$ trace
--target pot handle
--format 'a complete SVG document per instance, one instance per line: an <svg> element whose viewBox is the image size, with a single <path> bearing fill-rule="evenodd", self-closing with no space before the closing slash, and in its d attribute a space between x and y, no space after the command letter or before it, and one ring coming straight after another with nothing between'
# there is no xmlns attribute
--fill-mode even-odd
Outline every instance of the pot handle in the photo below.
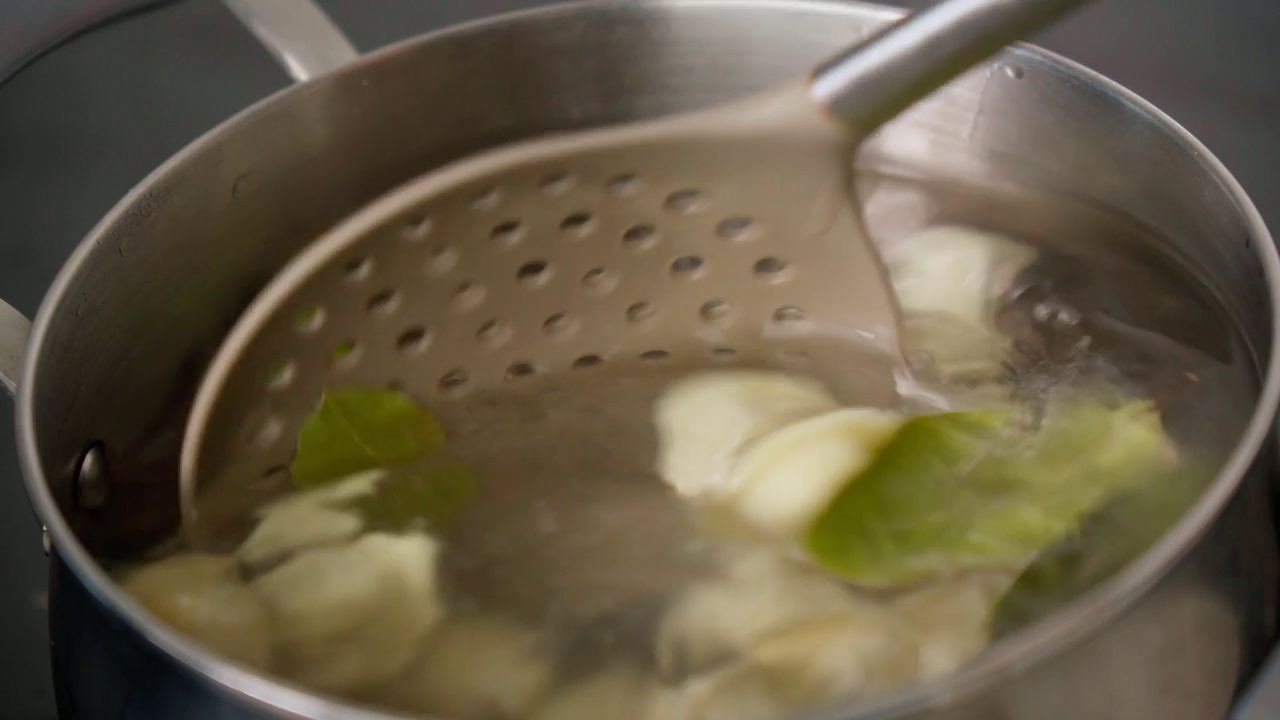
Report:
<svg viewBox="0 0 1280 720"><path fill-rule="evenodd" d="M0 383L12 397L16 392L22 360L30 328L30 322L23 314L4 301L0 299Z"/></svg>
<svg viewBox="0 0 1280 720"><path fill-rule="evenodd" d="M312 0L223 0L224 4L273 56L295 82L301 82L339 67L357 58L359 53L323 10ZM161 6L173 0L40 0L29 2L0 2L0 84L37 57L78 34L120 17Z"/></svg>
<svg viewBox="0 0 1280 720"><path fill-rule="evenodd" d="M312 0L223 0L225 5L271 54L295 82L302 82L340 67L356 59L360 54L323 10ZM38 2L0 2L0 84L41 54L79 33L121 16L159 6L172 0L42 0ZM5 301L0 300L0 384L11 395L16 393L24 350L30 329L30 321Z"/></svg>
<svg viewBox="0 0 1280 720"><path fill-rule="evenodd" d="M352 62L359 56L358 51L322 9L312 0L222 0L226 6L272 55L295 82L302 82Z"/></svg>

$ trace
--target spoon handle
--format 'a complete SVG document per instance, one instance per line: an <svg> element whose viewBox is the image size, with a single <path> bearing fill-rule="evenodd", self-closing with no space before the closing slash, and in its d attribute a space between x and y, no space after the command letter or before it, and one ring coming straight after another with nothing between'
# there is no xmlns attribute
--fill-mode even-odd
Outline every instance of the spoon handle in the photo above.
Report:
<svg viewBox="0 0 1280 720"><path fill-rule="evenodd" d="M823 64L814 72L810 93L829 110L847 120L858 134L864 137L904 110L965 71L1014 42L1047 25L1090 0L942 0L931 7L905 17Z"/></svg>

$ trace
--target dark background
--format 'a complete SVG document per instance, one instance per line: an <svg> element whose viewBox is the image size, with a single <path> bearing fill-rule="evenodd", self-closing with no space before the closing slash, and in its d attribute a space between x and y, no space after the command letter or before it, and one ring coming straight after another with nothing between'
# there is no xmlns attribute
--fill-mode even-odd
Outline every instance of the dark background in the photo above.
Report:
<svg viewBox="0 0 1280 720"><path fill-rule="evenodd" d="M50 52L0 87L0 295L30 316L64 258L97 220L137 181L177 150L228 116L287 84L285 76L216 0L184 0L95 29ZM1280 229L1280 3L1276 0L1101 0L1036 41L1107 75L1146 97L1200 137L1243 183L1272 228ZM22 491L13 445L12 415L6 402L0 409L0 718L7 720L54 720L44 612L45 563L38 526ZM319 0L361 50L369 50L410 35L471 18L543 3L530 0ZM15 3L45 0L0 0Z"/></svg>

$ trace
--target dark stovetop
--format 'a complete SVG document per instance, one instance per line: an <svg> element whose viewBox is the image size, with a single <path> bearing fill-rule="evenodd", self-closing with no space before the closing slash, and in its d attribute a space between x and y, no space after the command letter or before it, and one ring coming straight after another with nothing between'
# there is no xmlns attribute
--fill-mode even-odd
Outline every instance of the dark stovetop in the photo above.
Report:
<svg viewBox="0 0 1280 720"><path fill-rule="evenodd" d="M0 88L0 295L30 315L61 263L81 237L133 184L182 146L226 117L286 84L284 75L216 0L185 0L92 31L44 56ZM1155 103L1201 138L1239 178L1273 228L1280 229L1280 4L1275 0L1103 0L1040 38L1040 43L1111 76ZM11 720L54 720L44 612L45 563L38 528L24 496L12 442L0 442L0 630L0 715ZM543 3L528 0L320 0L358 47L366 51L406 36L470 18ZM0 437L13 437L12 419L7 408L0 415ZM1279 708L1265 717L1280 717Z"/></svg>

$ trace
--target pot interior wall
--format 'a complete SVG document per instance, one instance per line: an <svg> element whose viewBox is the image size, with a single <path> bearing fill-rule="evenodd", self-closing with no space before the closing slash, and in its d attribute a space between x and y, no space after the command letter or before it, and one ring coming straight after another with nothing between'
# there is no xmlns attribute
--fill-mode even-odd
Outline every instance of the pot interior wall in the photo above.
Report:
<svg viewBox="0 0 1280 720"><path fill-rule="evenodd" d="M292 254L334 222L389 189L431 168L493 144L541 133L646 117L721 101L790 77L886 17L879 11L843 2L680 2L583 6L521 16L398 45L365 64L284 92L208 135L150 178L99 226L43 311L51 316L26 393L32 393L34 438L52 490L85 545L105 560L133 554L166 536L176 526L176 461L183 418L204 365L238 313ZM996 186L1031 187L1069 194L1077 202L1115 207L1150 228L1216 290L1260 358L1268 352L1270 319L1266 282L1252 248L1254 227L1218 170L1165 122L1092 78L1043 55L1017 50L970 75L888 127L863 154L862 162ZM92 442L102 445L111 484L104 503L89 507L70 482L81 456Z"/></svg>

